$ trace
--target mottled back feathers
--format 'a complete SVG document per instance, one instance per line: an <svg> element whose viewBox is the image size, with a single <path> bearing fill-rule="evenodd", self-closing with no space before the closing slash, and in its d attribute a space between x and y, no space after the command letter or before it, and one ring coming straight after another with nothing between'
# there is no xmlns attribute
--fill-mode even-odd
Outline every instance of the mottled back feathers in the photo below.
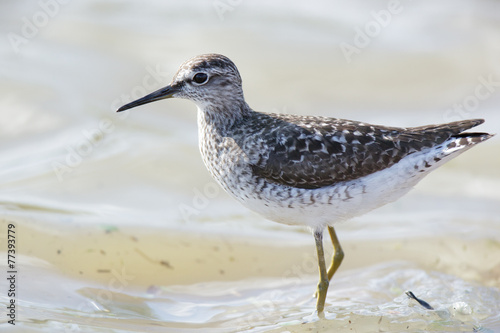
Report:
<svg viewBox="0 0 500 333"><path fill-rule="evenodd" d="M244 125L236 123L230 131L235 141L248 156L255 175L266 179L271 182L301 188L313 189L331 185L343 181L354 180L392 166L409 154L439 145L453 136L460 135L462 131L483 123L482 119L460 121L446 124L407 128L377 126L353 121L320 117L255 113L250 117L243 119Z"/></svg>

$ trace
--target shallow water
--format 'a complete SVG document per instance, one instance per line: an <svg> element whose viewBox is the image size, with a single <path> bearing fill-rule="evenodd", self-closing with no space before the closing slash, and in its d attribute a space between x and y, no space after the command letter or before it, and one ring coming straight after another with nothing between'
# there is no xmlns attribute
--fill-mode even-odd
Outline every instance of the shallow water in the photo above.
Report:
<svg viewBox="0 0 500 333"><path fill-rule="evenodd" d="M181 62L194 55L211 51L225 54L235 61L243 77L246 99L253 108L264 111L324 115L398 126L413 126L479 117L488 120L477 130L498 133L500 128L500 14L498 2L402 2L357 52L346 57L339 46L343 43L355 45L357 28L373 27L389 9L387 2L367 1L293 4L282 1L146 2L114 1L54 2L48 7L39 3L7 1L0 5L0 27L5 36L0 49L0 110L4 120L0 125L0 179L1 231L0 266L7 272L7 225L16 225L17 315L15 328L7 323L8 317L0 316L0 331L45 332L229 332L378 331L500 331L500 202L499 145L496 137L462 155L430 175L401 200L336 227L347 257L331 284L324 321L315 317L313 293L318 279L313 238L307 230L271 223L239 206L216 186L205 170L198 153L195 107L189 101L162 101L117 116L116 107L167 84ZM429 311L404 295L408 289L435 308ZM2 309L10 301L3 281L0 285Z"/></svg>

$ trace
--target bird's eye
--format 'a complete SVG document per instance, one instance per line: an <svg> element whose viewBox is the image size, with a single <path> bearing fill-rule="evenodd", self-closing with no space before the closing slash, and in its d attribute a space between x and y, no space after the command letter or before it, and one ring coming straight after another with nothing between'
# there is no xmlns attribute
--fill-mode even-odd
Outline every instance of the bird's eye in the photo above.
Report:
<svg viewBox="0 0 500 333"><path fill-rule="evenodd" d="M194 75L192 80L197 84L201 84L199 85L206 83L208 80L208 75L205 73L198 73Z"/></svg>

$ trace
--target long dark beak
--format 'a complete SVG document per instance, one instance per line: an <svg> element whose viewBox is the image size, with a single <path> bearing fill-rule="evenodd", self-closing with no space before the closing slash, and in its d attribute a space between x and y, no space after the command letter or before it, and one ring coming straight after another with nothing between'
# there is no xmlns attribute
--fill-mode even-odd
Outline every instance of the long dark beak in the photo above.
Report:
<svg viewBox="0 0 500 333"><path fill-rule="evenodd" d="M118 112L124 111L138 106L156 101L164 99L172 98L175 93L179 91L177 87L169 85L145 96L137 100L120 107L117 111Z"/></svg>

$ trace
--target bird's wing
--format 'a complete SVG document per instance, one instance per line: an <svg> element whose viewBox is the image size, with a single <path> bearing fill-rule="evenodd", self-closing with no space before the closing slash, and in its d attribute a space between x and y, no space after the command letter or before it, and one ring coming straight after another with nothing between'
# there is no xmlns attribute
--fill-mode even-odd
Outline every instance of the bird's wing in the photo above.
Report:
<svg viewBox="0 0 500 333"><path fill-rule="evenodd" d="M482 120L469 120L439 125L434 125L410 128L401 128L378 126L345 120L320 117L300 117L287 115L261 114L258 119L254 119L256 132L243 134L237 142L249 158L254 174L273 182L294 187L311 189L329 186L338 182L356 179L374 173L397 163L406 156L420 150L441 144L449 138L469 128L481 124Z"/></svg>

